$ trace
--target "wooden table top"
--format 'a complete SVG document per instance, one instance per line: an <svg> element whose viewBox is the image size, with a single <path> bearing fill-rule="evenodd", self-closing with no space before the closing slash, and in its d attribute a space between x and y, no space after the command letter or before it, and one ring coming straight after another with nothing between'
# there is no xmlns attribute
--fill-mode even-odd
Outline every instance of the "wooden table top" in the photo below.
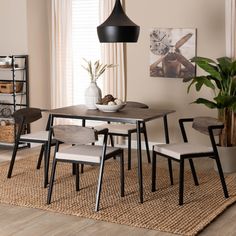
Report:
<svg viewBox="0 0 236 236"><path fill-rule="evenodd" d="M135 124L138 121L144 122L163 117L167 115L175 112L174 110L160 109L152 109L130 108L125 108L120 111L116 112L104 112L97 110L90 110L84 105L73 105L75 106L71 106L55 109L54 109L47 111L55 117L69 118L73 118L91 120L107 121L120 122L131 123Z"/></svg>

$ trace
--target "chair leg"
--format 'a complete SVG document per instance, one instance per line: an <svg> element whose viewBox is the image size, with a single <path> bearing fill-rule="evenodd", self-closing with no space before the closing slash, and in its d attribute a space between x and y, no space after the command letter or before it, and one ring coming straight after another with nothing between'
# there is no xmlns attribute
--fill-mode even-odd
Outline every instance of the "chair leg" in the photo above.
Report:
<svg viewBox="0 0 236 236"><path fill-rule="evenodd" d="M72 175L76 175L76 164L74 163L72 163ZM84 171L84 164L81 164L81 172L83 175Z"/></svg>
<svg viewBox="0 0 236 236"><path fill-rule="evenodd" d="M109 134L110 139L111 147L114 147L114 139L112 135L113 134ZM113 158L114 159L116 159L115 155Z"/></svg>
<svg viewBox="0 0 236 236"><path fill-rule="evenodd" d="M96 212L99 211L100 196L102 184L103 177L104 165L105 162L104 158L102 158L100 166L99 174L98 183L97 189L96 200L95 210Z"/></svg>
<svg viewBox="0 0 236 236"><path fill-rule="evenodd" d="M109 138L110 136L110 142L112 147L114 147L114 140L112 135L110 133Z"/></svg>
<svg viewBox="0 0 236 236"><path fill-rule="evenodd" d="M57 160L55 159L53 160L52 169L51 176L49 186L47 200L47 204L50 204L51 203L51 199L53 188L54 181L56 168L57 162Z"/></svg>
<svg viewBox="0 0 236 236"><path fill-rule="evenodd" d="M156 191L156 153L153 149L152 154L152 187L151 191L154 192Z"/></svg>
<svg viewBox="0 0 236 236"><path fill-rule="evenodd" d="M7 178L11 178L12 174L13 168L15 161L16 156L19 144L19 141L15 141L17 142L15 143L13 151L11 160L8 172Z"/></svg>
<svg viewBox="0 0 236 236"><path fill-rule="evenodd" d="M147 155L148 163L151 163L151 160L149 148L148 138L147 134L146 125L147 124L143 123L143 131L145 142Z"/></svg>
<svg viewBox="0 0 236 236"><path fill-rule="evenodd" d="M189 159L190 166L191 170L195 185L198 186L199 184L195 169L194 164L192 159Z"/></svg>
<svg viewBox="0 0 236 236"><path fill-rule="evenodd" d="M171 159L168 158L168 167L169 171L170 181L171 185L174 185L173 176L172 162Z"/></svg>
<svg viewBox="0 0 236 236"><path fill-rule="evenodd" d="M131 170L131 134L128 134L128 170Z"/></svg>
<svg viewBox="0 0 236 236"><path fill-rule="evenodd" d="M46 146L42 145L40 150L39 159L38 157L37 167L35 168L40 169L42 160L43 159L44 149L45 147Z"/></svg>
<svg viewBox="0 0 236 236"><path fill-rule="evenodd" d="M123 150L122 152L119 157L120 157L120 185L121 197L124 197L124 184L125 186L124 177L124 155Z"/></svg>
<svg viewBox="0 0 236 236"><path fill-rule="evenodd" d="M75 163L72 163L72 175L76 175L76 170Z"/></svg>
<svg viewBox="0 0 236 236"><path fill-rule="evenodd" d="M76 191L79 191L80 190L80 186L79 171L79 164L76 163L75 165L76 179Z"/></svg>
<svg viewBox="0 0 236 236"><path fill-rule="evenodd" d="M223 190L225 198L228 198L229 197L227 187L226 185L224 176L220 160L218 156L215 158L219 174Z"/></svg>
<svg viewBox="0 0 236 236"><path fill-rule="evenodd" d="M44 144L46 148L44 150L44 188L47 188L48 182L48 174L49 170L50 154L48 148L48 144ZM50 150L50 147L49 148Z"/></svg>
<svg viewBox="0 0 236 236"><path fill-rule="evenodd" d="M81 164L81 172L83 175L84 171L84 164Z"/></svg>
<svg viewBox="0 0 236 236"><path fill-rule="evenodd" d="M184 159L182 158L180 159L179 178L179 205L183 205L183 201L184 185Z"/></svg>

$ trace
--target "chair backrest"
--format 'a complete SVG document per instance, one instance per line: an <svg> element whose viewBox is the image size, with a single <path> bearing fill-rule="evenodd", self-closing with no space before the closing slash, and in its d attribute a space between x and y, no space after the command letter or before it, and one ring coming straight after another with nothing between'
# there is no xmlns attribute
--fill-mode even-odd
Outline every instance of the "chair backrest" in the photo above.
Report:
<svg viewBox="0 0 236 236"><path fill-rule="evenodd" d="M217 136L218 135L222 132L223 127L223 123L216 119L211 117L195 117L193 121L192 126L194 129L204 134L209 135L209 128L210 126L219 127L219 129L214 129L213 131L213 135Z"/></svg>
<svg viewBox="0 0 236 236"><path fill-rule="evenodd" d="M149 107L149 106L143 103L132 101L127 101L126 104L126 108L139 108L148 109Z"/></svg>
<svg viewBox="0 0 236 236"><path fill-rule="evenodd" d="M92 128L78 126L76 125L57 125L53 127L54 140L55 139L64 143L71 144L78 144L82 145L84 144L93 143L98 140L98 138L97 131Z"/></svg>
<svg viewBox="0 0 236 236"><path fill-rule="evenodd" d="M41 109L35 108L23 108L18 110L13 113L13 116L15 120L15 123L20 124L29 124L42 118Z"/></svg>

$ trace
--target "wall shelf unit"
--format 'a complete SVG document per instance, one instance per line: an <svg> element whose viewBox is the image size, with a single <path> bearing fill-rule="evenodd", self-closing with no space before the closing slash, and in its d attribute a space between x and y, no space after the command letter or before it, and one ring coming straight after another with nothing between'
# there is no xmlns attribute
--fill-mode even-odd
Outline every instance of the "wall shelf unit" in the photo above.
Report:
<svg viewBox="0 0 236 236"><path fill-rule="evenodd" d="M0 64L0 145L13 146L17 129L14 123L14 120L12 116L13 113L20 108L29 107L29 80L28 59L28 55L13 55L9 56L1 55L0 60L6 59L11 62L5 65ZM30 126L24 128L26 133L30 132Z"/></svg>

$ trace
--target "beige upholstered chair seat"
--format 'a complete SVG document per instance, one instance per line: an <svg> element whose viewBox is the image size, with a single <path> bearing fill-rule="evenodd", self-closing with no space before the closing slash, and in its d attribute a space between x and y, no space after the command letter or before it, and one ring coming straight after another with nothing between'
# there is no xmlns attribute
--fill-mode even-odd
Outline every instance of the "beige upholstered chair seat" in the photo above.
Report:
<svg viewBox="0 0 236 236"><path fill-rule="evenodd" d="M103 147L102 146L84 145L78 145L70 147L69 147L62 150L56 153L56 159L65 160L81 161L85 162L100 163L101 159L102 151ZM106 149L106 155L112 154L114 152L120 149L119 148L109 147L108 147Z"/></svg>
<svg viewBox="0 0 236 236"><path fill-rule="evenodd" d="M136 125L130 124L120 124L116 123L114 124L104 124L96 126L95 128L97 131L101 130L105 128L108 128L109 132L109 133L124 134L129 134L127 133L131 130L135 130L136 132Z"/></svg>
<svg viewBox="0 0 236 236"><path fill-rule="evenodd" d="M199 154L209 152L213 152L213 151L212 147L202 146L204 145L199 145L188 143L178 143L176 144L166 144L154 145L154 151L158 153L161 153L165 155L170 156L173 158L180 160L181 155L192 154Z"/></svg>
<svg viewBox="0 0 236 236"><path fill-rule="evenodd" d="M31 140L29 139L34 140L39 140L46 141L48 140L48 136L49 132L47 131L41 131L32 133L28 134L25 134L20 136L21 139L25 139L26 141L26 139Z"/></svg>

